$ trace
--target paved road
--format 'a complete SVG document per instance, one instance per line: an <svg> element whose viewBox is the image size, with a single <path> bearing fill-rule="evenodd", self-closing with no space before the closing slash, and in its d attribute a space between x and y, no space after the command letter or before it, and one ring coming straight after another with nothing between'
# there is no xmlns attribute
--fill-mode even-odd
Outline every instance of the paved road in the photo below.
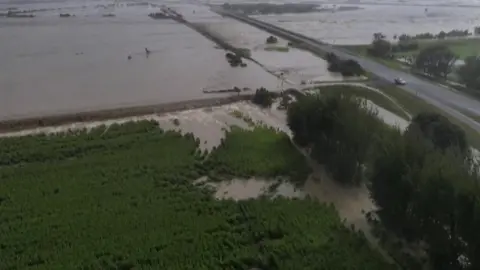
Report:
<svg viewBox="0 0 480 270"><path fill-rule="evenodd" d="M464 123L469 125L478 132L480 132L480 124L463 113L467 111L472 115L480 116L480 101L471 98L459 92L456 92L434 83L420 79L408 73L390 68L376 62L351 53L344 50L303 35L276 26L256 19L219 9L212 8L212 10L222 15L231 17L252 25L274 34L290 40L305 43L311 51L324 52L332 52L343 58L349 58L358 61L363 68L379 77L379 78L392 83L395 77L401 77L407 81L407 85L401 87L402 89L423 99L429 103L439 108Z"/></svg>

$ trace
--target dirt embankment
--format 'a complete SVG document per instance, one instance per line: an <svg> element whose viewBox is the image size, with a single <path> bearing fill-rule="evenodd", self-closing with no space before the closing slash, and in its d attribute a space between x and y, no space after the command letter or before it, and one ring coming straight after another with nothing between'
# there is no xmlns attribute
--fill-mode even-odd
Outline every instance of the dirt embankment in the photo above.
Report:
<svg viewBox="0 0 480 270"><path fill-rule="evenodd" d="M76 113L62 114L47 116L32 117L19 119L0 121L0 133L9 132L40 127L51 126L55 126L79 122L87 122L98 121L153 114L159 114L172 112L191 109L223 105L245 100L250 100L253 96L250 94L242 94L237 96L219 97L194 100L171 103L140 106L94 111L88 111Z"/></svg>

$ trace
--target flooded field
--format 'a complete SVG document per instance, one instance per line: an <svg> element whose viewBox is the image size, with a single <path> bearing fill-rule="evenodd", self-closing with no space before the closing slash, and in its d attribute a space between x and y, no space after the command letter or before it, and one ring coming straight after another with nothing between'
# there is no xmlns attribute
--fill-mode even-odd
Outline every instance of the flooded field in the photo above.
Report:
<svg viewBox="0 0 480 270"><path fill-rule="evenodd" d="M272 89L277 88L277 78L265 71L260 66L249 63L248 68L231 68L225 59L223 50L216 49L214 44L188 27L169 20L151 20L147 14L156 10L147 6L119 6L114 9L94 7L81 7L35 13L37 17L25 19L0 17L0 58L3 62L0 66L0 119L45 114L60 113L179 101L204 97L202 89L225 89L235 86L255 89L262 86ZM69 12L77 16L68 18L59 18L60 12ZM101 17L102 13L114 11L117 17ZM153 52L146 58L145 48ZM126 59L130 55L132 60Z"/></svg>
<svg viewBox="0 0 480 270"><path fill-rule="evenodd" d="M284 110L278 110L279 100L269 109L262 109L248 102L241 102L209 108L189 110L161 115L148 115L140 117L133 117L117 120L73 124L50 128L48 127L2 134L0 136L18 136L41 133L61 132L70 129L89 129L102 125L110 126L115 123L124 123L130 121L152 120L157 121L162 128L168 130L175 130L185 133L193 133L200 141L200 149L211 151L214 147L218 147L225 136L225 131L236 125L244 129L252 129L251 123L246 122L243 117L250 119L254 122L261 123L291 135L286 122L286 114ZM280 179L233 179L229 181L216 183L205 182L206 178L201 178L196 181L196 185L207 185L215 189L215 196L219 199L229 199L240 200L259 197L263 195L272 197L279 196L302 198L309 196L328 203L333 203L343 219L361 229L370 237L364 213L373 210L374 206L369 197L366 187L348 188L341 186L331 179L322 167L310 160L313 171L303 187L297 187ZM378 111L378 115L388 124L397 125L405 123L403 119L369 101L370 108ZM238 116L240 111L242 117Z"/></svg>
<svg viewBox="0 0 480 270"><path fill-rule="evenodd" d="M289 46L287 41L278 37L278 43L267 45L266 40L271 34L254 27L230 18L225 18L209 10L208 7L198 5L178 4L179 5L172 4L172 6L181 12L187 20L205 26L207 30L224 40L235 47L249 49L251 53L252 58L261 63L268 71L278 75L283 73L287 83L297 85L304 81L342 81L343 77L338 74L331 73L327 71L328 63L324 60L306 51L297 49Z"/></svg>
<svg viewBox="0 0 480 270"><path fill-rule="evenodd" d="M338 81L343 79L326 71L326 62L306 52L289 47L288 52L266 49L265 42L268 34L255 28L218 15L210 11L205 1L174 0L163 2L68 0L43 1L17 0L0 0L0 14L5 14L8 9L32 10L36 17L19 19L0 17L0 60L0 119L18 118L32 116L180 101L205 97L202 89L215 90L229 88L235 86L253 88L264 87L274 90L281 87L278 79L271 74L285 73L287 87L297 85L302 81ZM362 5L362 10L351 11L261 16L262 20L270 21L280 26L337 44L370 43L372 33L380 31L387 35L470 28L480 24L480 9L473 8L429 7L427 12L420 6ZM179 11L189 21L206 26L209 30L236 46L250 49L255 60L264 67L248 62L247 68L231 68L225 60L225 53L204 37L187 27L169 20L153 20L147 17L148 13L157 11L160 4L165 4ZM70 13L76 17L60 18L59 13ZM287 47L286 40L281 40L274 46ZM145 48L153 52L146 58ZM115 17L102 17L106 14L115 14ZM219 0L208 3L224 3Z"/></svg>
<svg viewBox="0 0 480 270"><path fill-rule="evenodd" d="M480 8L456 7L429 7L425 11L425 7L416 5L412 6L406 4L399 6L377 5L360 5L364 9L358 10L327 13L288 14L280 15L255 16L257 18L272 23L281 27L319 39L329 43L345 45L360 44L367 44L371 42L373 33L380 32L386 34L388 38L392 38L395 34L399 35L403 33L412 34L417 34L427 32L437 33L443 30L447 32L454 29L469 29L472 33L474 27L480 25ZM430 5L434 4L430 1Z"/></svg>
<svg viewBox="0 0 480 270"><path fill-rule="evenodd" d="M271 35L254 27L231 19L226 18L221 22L216 22L207 24L208 29L224 38L228 42L239 48L248 48L251 52L252 57L263 65L268 70L277 74L283 73L287 80L295 84L299 84L303 81L343 81L342 75L327 72L328 63L324 60L306 51L298 49L288 46L288 41L278 38L278 43L267 45L265 40Z"/></svg>

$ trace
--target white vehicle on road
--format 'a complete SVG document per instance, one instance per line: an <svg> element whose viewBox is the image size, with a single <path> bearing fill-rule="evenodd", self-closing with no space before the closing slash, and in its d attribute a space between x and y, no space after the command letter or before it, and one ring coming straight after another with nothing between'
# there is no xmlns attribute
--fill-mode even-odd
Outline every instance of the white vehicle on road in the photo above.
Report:
<svg viewBox="0 0 480 270"><path fill-rule="evenodd" d="M395 84L400 85L405 85L406 83L406 81L404 79L400 78L395 78L394 80Z"/></svg>

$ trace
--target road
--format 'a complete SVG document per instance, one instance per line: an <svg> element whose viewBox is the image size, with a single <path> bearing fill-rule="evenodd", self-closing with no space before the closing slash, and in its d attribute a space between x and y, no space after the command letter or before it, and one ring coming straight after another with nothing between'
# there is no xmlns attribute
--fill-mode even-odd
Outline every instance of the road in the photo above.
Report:
<svg viewBox="0 0 480 270"><path fill-rule="evenodd" d="M212 8L212 10L224 16L228 16L246 23L286 39L296 42L300 42L307 46L310 51L321 54L325 52L331 52L344 59L352 59L356 61L366 70L374 74L379 78L388 82L393 82L394 78L400 77L407 81L407 85L399 87L402 89L420 98L444 111L451 116L468 125L475 130L480 133L480 123L465 115L466 111L470 115L480 116L480 101L476 100L461 93L453 91L445 87L416 77L408 73L390 68L374 61L354 54L345 50L306 36L276 26L250 17L231 12L218 8Z"/></svg>

